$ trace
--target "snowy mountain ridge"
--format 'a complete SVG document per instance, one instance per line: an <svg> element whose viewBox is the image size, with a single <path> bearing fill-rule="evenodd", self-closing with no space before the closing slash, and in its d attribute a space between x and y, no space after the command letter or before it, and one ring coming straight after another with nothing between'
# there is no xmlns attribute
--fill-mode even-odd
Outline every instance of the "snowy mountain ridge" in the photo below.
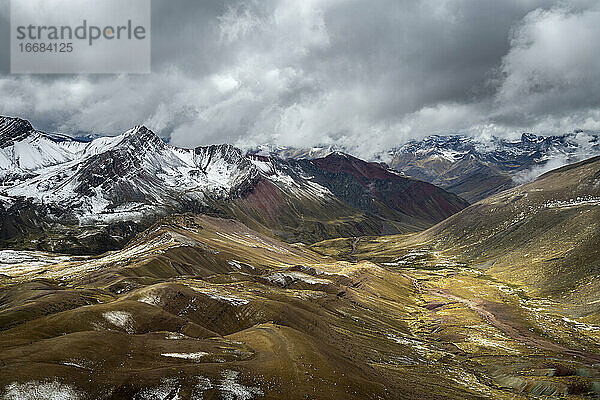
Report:
<svg viewBox="0 0 600 400"><path fill-rule="evenodd" d="M162 218L175 214L202 214L235 219L272 233L292 242L312 243L329 238L362 234L399 233L425 229L468 206L466 201L431 184L408 178L379 163L370 163L338 152L324 158L292 160L248 153L228 144L205 146L189 149L173 147L144 126L137 126L117 136L94 138L90 141L36 131L28 122L14 118L2 118L0 158L0 244L11 247L77 254L99 253L120 248L132 238Z"/></svg>
<svg viewBox="0 0 600 400"><path fill-rule="evenodd" d="M439 186L470 201L475 202L500 191L531 181L546 172L564 165L580 161L600 154L600 134L590 131L577 130L563 135L542 136L524 132L519 140L512 140L496 137L487 140L483 140L463 135L433 135L420 139L412 140L401 146L373 154L368 159L382 164L405 175ZM251 151L285 159L291 158L296 160L322 158L339 150L337 146L320 146L306 149L266 145ZM346 153L352 154L352 150L342 149Z"/></svg>
<svg viewBox="0 0 600 400"><path fill-rule="evenodd" d="M337 145L321 145L305 148L299 148L291 146L285 146L269 144L265 144L247 150L249 154L280 158L284 160L287 159L293 159L297 160L304 159L309 159L322 158L336 152L351 153L351 150L343 146Z"/></svg>
<svg viewBox="0 0 600 400"><path fill-rule="evenodd" d="M456 162L469 155L493 163L506 163L508 170L512 167L519 169L526 165L537 164L558 156L563 156L570 161L574 161L600 154L600 135L595 132L578 130L562 135L542 136L524 132L519 140L510 140L498 137L493 137L485 141L469 136L457 134L441 135L431 135L421 139L412 140L401 146L372 154L365 158L371 161L385 162L394 167L395 159L407 155L422 157L436 156L451 162ZM304 148L300 148L267 144L250 149L250 154L257 154L266 155L283 159L308 159L321 158L333 153L338 152L353 154L353 150L339 145L322 145Z"/></svg>
<svg viewBox="0 0 600 400"><path fill-rule="evenodd" d="M426 156L437 155L452 161L456 161L469 154L481 159L498 165L505 164L504 169L520 169L525 166L535 164L560 155L574 161L584 158L588 158L600 153L600 136L596 133L578 130L563 135L549 136L540 136L529 133L523 133L520 140L510 140L494 137L488 142L481 141L474 138L462 135L451 135L447 136L433 135L420 140L414 140L398 148L389 151L390 161L403 154L411 154L417 156Z"/></svg>
<svg viewBox="0 0 600 400"><path fill-rule="evenodd" d="M96 219L133 218L142 216L151 209L163 208L189 202L201 204L211 199L233 196L246 185L259 177L270 179L277 185L296 183L294 178L281 179L282 171L278 171L273 164L265 169L265 162L246 157L241 150L229 145L215 145L188 149L178 148L167 144L145 126L138 126L118 136L97 138L87 143L66 137L60 138L34 130L28 122L19 119L2 117L0 123L3 142L0 151L0 200L8 206L12 205L20 198L28 198L37 203L64 208L66 203L82 222L91 222ZM328 190L311 183L304 185L309 189L304 195L325 194Z"/></svg>
<svg viewBox="0 0 600 400"><path fill-rule="evenodd" d="M542 174L553 169L589 158L600 154L600 136L596 133L578 130L567 134L547 137L524 133L519 140L509 140L498 138L485 142L466 136L431 136L421 140L414 140L399 148L392 150L387 154L390 166L411 176L437 185L470 201L474 202L501 191L533 180Z"/></svg>

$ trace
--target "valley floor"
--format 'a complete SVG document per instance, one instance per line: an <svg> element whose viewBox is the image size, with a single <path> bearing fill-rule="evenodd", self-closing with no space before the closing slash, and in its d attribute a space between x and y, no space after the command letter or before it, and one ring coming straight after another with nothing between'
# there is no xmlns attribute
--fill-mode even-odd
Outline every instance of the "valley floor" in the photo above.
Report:
<svg viewBox="0 0 600 400"><path fill-rule="evenodd" d="M290 245L252 231L238 222L213 218L185 216L164 220L124 249L98 257L65 258L59 255L9 251L0 251L0 394L3 399L260 399L455 399L598 398L600 394L600 315L573 315L574 304L542 296L527 286L506 283L473 266L463 264L425 248L413 250L391 260L367 259L360 253L358 239L325 242L309 248L301 244ZM348 254L342 257L337 246L348 246Z"/></svg>

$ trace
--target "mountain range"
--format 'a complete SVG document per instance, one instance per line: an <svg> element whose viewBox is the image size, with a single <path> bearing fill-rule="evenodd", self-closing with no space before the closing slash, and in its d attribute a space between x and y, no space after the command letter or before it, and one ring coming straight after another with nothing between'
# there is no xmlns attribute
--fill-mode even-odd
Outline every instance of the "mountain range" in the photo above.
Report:
<svg viewBox="0 0 600 400"><path fill-rule="evenodd" d="M285 160L248 154L230 145L217 145L185 149L168 145L146 127L139 126L117 136L96 138L90 141L37 131L24 119L1 117L0 122L0 216L0 242L16 247L74 253L100 252L118 248L162 216L190 212L235 218L258 230L273 232L288 241L310 243L332 237L372 235L415 231L431 226L466 207L466 201L431 184L404 176L382 164L366 162L339 152L313 160Z"/></svg>
<svg viewBox="0 0 600 400"><path fill-rule="evenodd" d="M413 140L402 146L375 154L371 158L384 162L391 168L411 177L434 184L460 196L472 203L499 192L533 180L544 172L600 154L600 135L594 132L577 130L567 134L552 136L541 136L528 133L522 134L520 140L510 140L494 137L484 140L462 135L432 135L420 140ZM275 147L263 146L252 151L283 158L312 158L323 157L332 152L343 150L333 146L323 146L306 149L296 149L289 147Z"/></svg>

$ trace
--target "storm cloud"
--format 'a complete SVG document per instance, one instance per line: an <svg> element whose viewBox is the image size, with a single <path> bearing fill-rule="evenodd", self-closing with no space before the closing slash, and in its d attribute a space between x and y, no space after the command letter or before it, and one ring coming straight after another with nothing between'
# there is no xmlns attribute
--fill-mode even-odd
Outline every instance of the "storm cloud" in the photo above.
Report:
<svg viewBox="0 0 600 400"><path fill-rule="evenodd" d="M0 114L26 117L41 129L71 133L91 132L110 136L142 123L176 145L187 146L226 142L248 147L265 143L300 146L337 143L363 156L433 133L463 133L480 137L496 136L514 137L525 131L543 134L562 133L576 129L600 129L600 9L596 1L492 0L376 0L240 0L230 1L154 0L152 14L152 75L58 76L0 75ZM8 1L0 0L1 67L8 68Z"/></svg>

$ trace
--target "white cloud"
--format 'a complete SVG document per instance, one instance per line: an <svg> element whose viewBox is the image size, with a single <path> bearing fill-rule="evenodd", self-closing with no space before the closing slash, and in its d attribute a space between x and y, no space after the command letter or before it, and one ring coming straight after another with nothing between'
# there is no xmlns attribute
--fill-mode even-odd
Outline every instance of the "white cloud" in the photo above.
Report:
<svg viewBox="0 0 600 400"><path fill-rule="evenodd" d="M505 77L499 90L497 100L502 113L513 113L532 116L534 120L539 117L540 122L547 117L557 120L574 112L591 111L590 115L580 115L579 122L591 118L595 118L600 102L600 43L597 39L600 35L600 8L595 7L582 11L577 11L561 8L555 8L548 10L538 9L528 14L514 31L510 50L503 60L501 70Z"/></svg>
<svg viewBox="0 0 600 400"><path fill-rule="evenodd" d="M68 132L91 131L103 134L117 134L136 124L145 124L178 145L187 146L224 142L247 146L268 142L299 146L337 143L356 150L359 155L368 155L411 139L434 133L464 133L485 138L495 135L509 137L520 136L520 132L553 133L571 131L575 128L600 129L600 26L599 7L592 1L568 1L569 8L557 8L560 0L489 0L425 1L391 0L372 2L337 0L256 0L202 1L182 0L182 7L161 9L153 31L154 74L149 75L56 77L0 76L0 113L25 117L41 128Z"/></svg>

